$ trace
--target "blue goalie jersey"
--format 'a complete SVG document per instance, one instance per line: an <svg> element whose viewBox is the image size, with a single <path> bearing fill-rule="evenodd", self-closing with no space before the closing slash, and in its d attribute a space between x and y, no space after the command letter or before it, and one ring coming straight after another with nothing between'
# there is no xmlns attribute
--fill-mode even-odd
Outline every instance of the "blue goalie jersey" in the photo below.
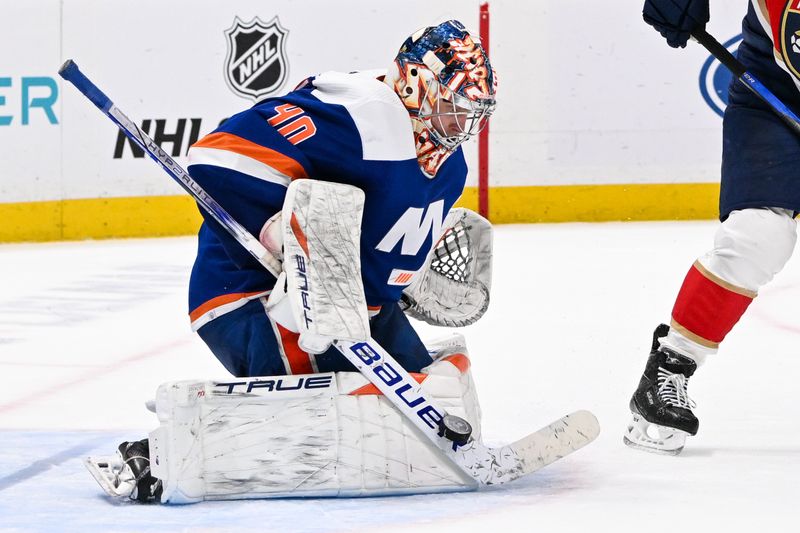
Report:
<svg viewBox="0 0 800 533"><path fill-rule="evenodd" d="M418 167L411 121L407 111L393 90L379 79L380 72L347 74L330 72L305 81L298 89L284 96L268 99L233 117L190 148L188 170L193 179L252 234L258 236L265 222L282 208L287 187L293 179L315 179L354 185L365 192L361 247L362 276L369 310L398 301L441 233L443 220L462 192L468 170L460 147L442 164L434 178L427 177ZM204 222L199 233L198 254L192 271L189 293L190 319L195 330L214 318L269 293L276 280L217 223L203 212Z"/></svg>

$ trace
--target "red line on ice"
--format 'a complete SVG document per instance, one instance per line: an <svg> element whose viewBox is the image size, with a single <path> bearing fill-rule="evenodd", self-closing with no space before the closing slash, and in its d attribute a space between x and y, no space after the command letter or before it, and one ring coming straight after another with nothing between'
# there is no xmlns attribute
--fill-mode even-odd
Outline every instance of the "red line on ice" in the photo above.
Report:
<svg viewBox="0 0 800 533"><path fill-rule="evenodd" d="M25 406L38 400L62 393L66 390L122 369L129 365L158 355L188 343L190 338L185 338L167 343L151 349L99 367L95 370L63 383L57 383L47 388L32 393L8 403L0 405L0 413L8 412Z"/></svg>

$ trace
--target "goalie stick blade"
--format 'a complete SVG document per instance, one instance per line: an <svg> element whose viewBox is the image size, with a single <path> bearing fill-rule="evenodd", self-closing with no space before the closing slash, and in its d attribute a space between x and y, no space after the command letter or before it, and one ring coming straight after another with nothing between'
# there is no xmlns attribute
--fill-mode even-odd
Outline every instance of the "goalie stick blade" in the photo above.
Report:
<svg viewBox="0 0 800 533"><path fill-rule="evenodd" d="M506 483L535 472L583 447L594 440L599 434L600 429L596 417L588 411L583 410L572 413L561 418L533 433L511 444L497 448L489 448L479 444L465 447L458 452L455 460L468 465L467 472L479 483L489 485Z"/></svg>
<svg viewBox="0 0 800 533"><path fill-rule="evenodd" d="M544 427L532 434L509 445L511 449L518 456L521 466L519 477L532 473L560 459L585 446L597 438L600 432L600 427L597 419L590 411L580 410L565 416Z"/></svg>
<svg viewBox="0 0 800 533"><path fill-rule="evenodd" d="M118 457L114 456L107 456L101 457L91 456L86 458L82 461L88 470L103 490L110 496L116 498L128 498L136 485L132 475L126 476L130 479L126 479L125 470Z"/></svg>
<svg viewBox="0 0 800 533"><path fill-rule="evenodd" d="M469 476L481 485L499 485L528 475L582 448L594 440L600 433L600 427L594 415L588 411L576 411L515 442L498 448L490 448L479 443L473 442L449 455L456 464L460 465Z"/></svg>

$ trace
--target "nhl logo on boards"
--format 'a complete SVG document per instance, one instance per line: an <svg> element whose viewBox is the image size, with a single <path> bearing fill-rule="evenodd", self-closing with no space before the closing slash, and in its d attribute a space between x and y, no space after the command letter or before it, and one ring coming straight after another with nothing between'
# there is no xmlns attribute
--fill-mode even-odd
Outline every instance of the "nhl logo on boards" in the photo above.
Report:
<svg viewBox="0 0 800 533"><path fill-rule="evenodd" d="M246 24L236 16L233 26L225 32L227 40L227 53L225 65L225 79L232 91L238 95L256 101L282 87L288 76L288 63L285 51L285 42L288 31L281 26L277 16L266 24L257 17Z"/></svg>

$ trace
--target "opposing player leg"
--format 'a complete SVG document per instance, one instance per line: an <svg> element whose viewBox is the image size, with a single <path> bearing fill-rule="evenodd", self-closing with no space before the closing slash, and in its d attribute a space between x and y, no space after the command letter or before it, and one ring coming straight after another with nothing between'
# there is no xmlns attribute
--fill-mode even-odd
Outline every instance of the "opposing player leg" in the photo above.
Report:
<svg viewBox="0 0 800 533"><path fill-rule="evenodd" d="M633 419L626 432L625 443L664 453L679 453L687 436L697 433L698 423L692 411L694 405L687 395L687 379L716 351L723 340L742 316L759 290L782 269L795 247L796 233L795 213L800 210L800 183L797 179L797 159L800 152L800 138L758 99L740 83L733 83L730 88L728 105L723 122L723 150L720 210L721 225L715 236L713 248L692 265L677 296L672 314L671 327L658 330L644 374L630 403ZM740 47L738 56L748 69L762 79L785 76L772 60L771 46L757 48L747 38ZM791 108L800 105L796 91L778 94Z"/></svg>
<svg viewBox="0 0 800 533"><path fill-rule="evenodd" d="M791 255L796 241L796 224L791 211L775 209L745 209L732 212L717 231L714 248L696 261L687 274L673 308L671 326L660 325L654 335L652 349L644 373L630 403L633 418L626 431L624 442L628 445L658 452L676 454L682 450L686 437L697 433L699 423L692 410L695 405L688 395L688 380L710 355L716 353L720 344L745 312L760 288L771 280L783 267Z"/></svg>

